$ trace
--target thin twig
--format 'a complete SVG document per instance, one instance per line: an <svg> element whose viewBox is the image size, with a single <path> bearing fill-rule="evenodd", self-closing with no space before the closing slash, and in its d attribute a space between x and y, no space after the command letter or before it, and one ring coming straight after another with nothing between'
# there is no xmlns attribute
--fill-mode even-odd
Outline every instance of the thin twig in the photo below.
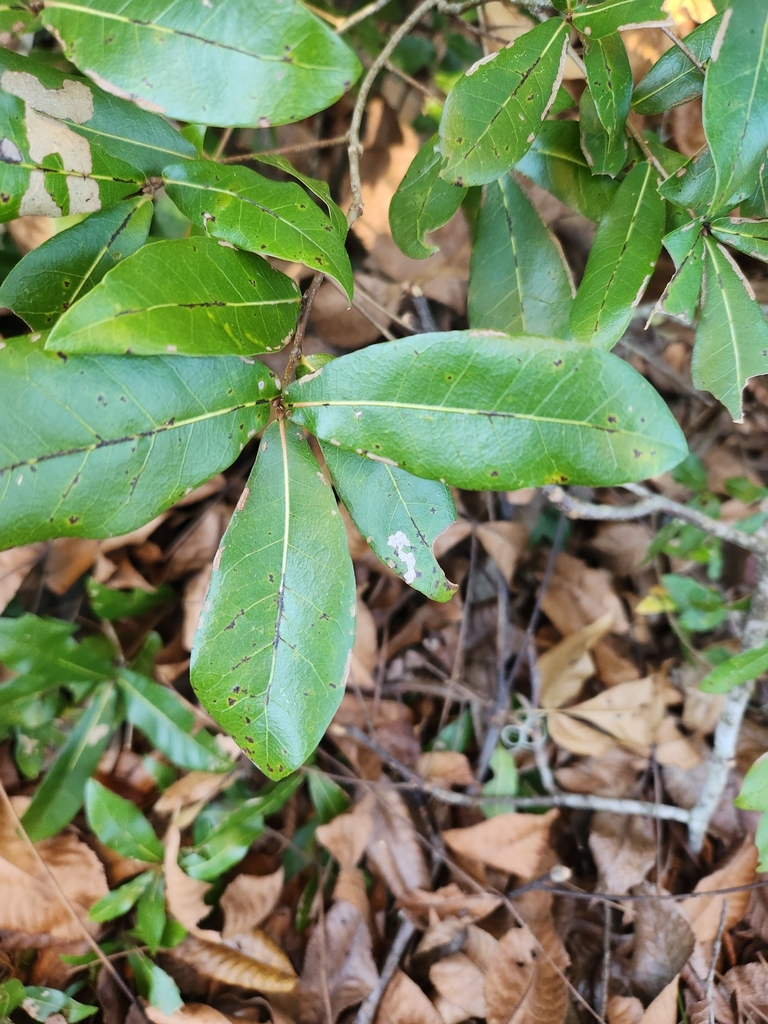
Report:
<svg viewBox="0 0 768 1024"><path fill-rule="evenodd" d="M362 215L363 208L360 160L362 153L362 145L360 139L360 131L363 115L370 91L379 73L386 65L392 54L399 44L425 15L440 5L441 0L424 0L409 16L390 37L387 43L369 68L361 84L352 115L349 131L348 150L352 201L347 217L349 227Z"/></svg>
<svg viewBox="0 0 768 1024"><path fill-rule="evenodd" d="M546 752L547 739L539 716L534 716L532 735L533 754L537 770L544 789L550 794L556 794L558 790ZM527 643L529 669L531 681L531 706L533 710L539 708L540 686L540 675L537 663L535 640L531 637Z"/></svg>
<svg viewBox="0 0 768 1024"><path fill-rule="evenodd" d="M355 1018L353 1024L372 1024L387 987L397 968L407 946L417 929L408 919L403 919L401 923L381 972L379 980L374 988L361 1005Z"/></svg>
<svg viewBox="0 0 768 1024"><path fill-rule="evenodd" d="M244 154L238 154L223 158L220 162L226 164L250 161L258 162L259 158L265 156L290 154L343 145L347 145L348 135L344 134L333 138L316 140L311 142L289 145L273 149L254 151Z"/></svg>
<svg viewBox="0 0 768 1024"><path fill-rule="evenodd" d="M614 506L590 503L574 497L558 486L549 486L542 489L550 502L570 519L609 521L615 522L634 520L658 512L665 513L690 524L709 534L761 557L768 555L768 541L763 539L757 534L751 535L712 518L704 513L681 504L660 494L655 494L635 485L627 485L625 488L643 499L631 506Z"/></svg>
<svg viewBox="0 0 768 1024"><path fill-rule="evenodd" d="M286 387L290 381L296 365L301 357L303 340L310 314L313 301L324 279L324 275L317 271L302 298L301 309L294 334L292 347L282 380L282 388Z"/></svg>
<svg viewBox="0 0 768 1024"><path fill-rule="evenodd" d="M555 534L543 578L538 591L534 608L528 623L522 643L516 655L510 671L497 688L495 703L481 751L476 776L478 782L482 782L487 774L491 758L499 739L501 731L505 723L513 687L527 653L527 647L534 637L541 614L541 603L547 591L554 567L563 539L566 522L565 516L561 515Z"/></svg>
<svg viewBox="0 0 768 1024"><path fill-rule="evenodd" d="M612 909L609 903L605 901L604 906L603 958L602 966L600 1007L599 1014L605 1020L607 1016L607 1007L609 995L609 991L611 964L611 923Z"/></svg>
<svg viewBox="0 0 768 1024"><path fill-rule="evenodd" d="M221 158L227 145L231 138L233 131L233 127L228 127L223 130L211 160L217 161Z"/></svg>
<svg viewBox="0 0 768 1024"><path fill-rule="evenodd" d="M45 875L49 884L54 888L63 907L81 931L85 940L102 965L113 978L118 986L137 1010L144 1021L149 1024L146 1015L140 1002L90 933L69 899L52 870L28 835L7 793L2 781L0 781L0 801L4 806L16 830L30 850L36 862Z"/></svg>
<svg viewBox="0 0 768 1024"><path fill-rule="evenodd" d="M438 94L431 88L405 72L390 61L387 61L385 66L388 71L416 90L419 91L428 98L433 99L440 103L444 101L444 96Z"/></svg>
<svg viewBox="0 0 768 1024"><path fill-rule="evenodd" d="M336 25L334 31L338 34L342 34L361 22L372 16L388 4L391 0L373 0L373 1L351 15Z"/></svg>
<svg viewBox="0 0 768 1024"><path fill-rule="evenodd" d="M714 1004L712 996L717 962L720 952L727 915L728 900L724 899L722 904L717 932L714 941L710 965L707 977L705 981L705 993L704 997L709 1007L710 1024L715 1024Z"/></svg>
<svg viewBox="0 0 768 1024"><path fill-rule="evenodd" d="M568 793L528 797L487 796L466 794L444 789L425 780L403 764L374 739L368 736L355 726L332 725L329 730L330 735L345 736L365 746L376 754L406 781L406 787L420 791L444 803L455 806L481 807L487 804L504 804L509 806L510 810L559 807L592 811L606 811L626 815L638 815L687 823L690 811L675 806L641 801Z"/></svg>
<svg viewBox="0 0 768 1024"><path fill-rule="evenodd" d="M664 25L660 25L661 30L701 73L705 74L705 68L703 64L683 41L668 27Z"/></svg>
<svg viewBox="0 0 768 1024"><path fill-rule="evenodd" d="M464 664L466 641L471 610L471 596L477 560L478 544L476 533L473 529L470 542L470 554L464 602L458 634L456 651L453 662L451 674L443 695L443 704L437 732L441 731L446 724L449 711L452 704L456 698L455 693L460 687L459 678L464 674Z"/></svg>

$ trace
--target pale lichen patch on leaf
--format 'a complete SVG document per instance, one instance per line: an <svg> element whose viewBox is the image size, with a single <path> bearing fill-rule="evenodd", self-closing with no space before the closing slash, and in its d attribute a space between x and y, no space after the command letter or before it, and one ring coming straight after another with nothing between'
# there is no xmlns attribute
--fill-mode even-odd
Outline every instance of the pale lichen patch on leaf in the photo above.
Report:
<svg viewBox="0 0 768 1024"><path fill-rule="evenodd" d="M413 546L403 531L397 531L396 533L389 536L387 542L388 546L392 548L396 557L405 564L406 568L403 578L407 584L411 584L416 578L416 558Z"/></svg>

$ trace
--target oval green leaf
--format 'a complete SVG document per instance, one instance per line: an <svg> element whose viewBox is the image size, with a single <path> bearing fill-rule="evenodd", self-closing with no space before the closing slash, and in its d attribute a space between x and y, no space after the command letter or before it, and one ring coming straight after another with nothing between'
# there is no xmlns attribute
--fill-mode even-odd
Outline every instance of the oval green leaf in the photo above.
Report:
<svg viewBox="0 0 768 1024"><path fill-rule="evenodd" d="M268 255L303 264L338 281L351 301L353 290L352 270L344 245L344 236L334 224L308 197L305 191L295 182L274 182L248 168L218 165L209 160L168 166L163 173L168 195L182 212L196 225L203 228L209 235L260 255Z"/></svg>
<svg viewBox="0 0 768 1024"><path fill-rule="evenodd" d="M638 84L632 96L632 107L640 115L651 115L663 113L667 110L696 98L703 92L704 76L680 48L672 46L653 66ZM703 64L709 59L717 32L724 16L718 15L705 22L684 38L685 45Z"/></svg>
<svg viewBox="0 0 768 1024"><path fill-rule="evenodd" d="M676 268L675 273L658 301L654 312L661 311L678 318L689 326L693 323L702 287L703 271L704 241L700 222L692 221L666 235L663 240L663 244L671 256Z"/></svg>
<svg viewBox="0 0 768 1024"><path fill-rule="evenodd" d="M466 192L442 179L439 174L445 162L438 148L438 139L436 135L425 143L414 158L391 200L389 211L389 222L394 240L403 253L412 258L421 259L428 257L437 251L437 246L425 244L425 235L447 223L460 206Z"/></svg>
<svg viewBox="0 0 768 1024"><path fill-rule="evenodd" d="M530 147L539 132L558 91L565 63L569 29L563 20L552 18L517 38L512 45L477 62L456 84L449 94L444 107L440 127L440 149L447 162L440 173L450 183L464 186L489 183L512 168Z"/></svg>
<svg viewBox="0 0 768 1024"><path fill-rule="evenodd" d="M755 761L746 774L741 790L735 802L736 806L742 809L749 810L764 811L768 810L768 754L764 753Z"/></svg>
<svg viewBox="0 0 768 1024"><path fill-rule="evenodd" d="M605 0L601 3L591 3L587 1L576 5L571 14L572 23L582 36L594 39L628 28L644 25L666 25L669 20L662 9L662 0Z"/></svg>
<svg viewBox="0 0 768 1024"><path fill-rule="evenodd" d="M449 601L458 587L448 581L433 554L434 542L441 533L456 520L455 506L450 490L443 484L413 476L402 469L361 457L356 453L322 441L321 448L336 489L357 528L379 558L414 589L437 601Z"/></svg>
<svg viewBox="0 0 768 1024"><path fill-rule="evenodd" d="M0 304L12 310L34 330L47 331L79 296L86 294L119 262L136 252L146 241L152 217L153 206L149 198L143 196L126 201L94 214L77 224L57 234L26 255L4 280L0 289Z"/></svg>
<svg viewBox="0 0 768 1024"><path fill-rule="evenodd" d="M341 700L354 636L355 580L343 523L333 494L300 430L283 420L273 423L264 434L253 470L215 560L211 586L199 626L192 655L192 684L203 705L268 777L278 778L298 768L315 749Z"/></svg>
<svg viewBox="0 0 768 1024"><path fill-rule="evenodd" d="M0 549L57 536L107 537L124 534L139 527L234 460L250 437L265 425L269 415L269 402L277 393L273 375L263 365L234 358L191 359L163 357L62 356L40 350L40 344L24 337L8 341L0 351L3 400L0 404Z"/></svg>
<svg viewBox="0 0 768 1024"><path fill-rule="evenodd" d="M715 219L710 225L712 234L719 240L755 259L768 263L768 220L755 220L738 217Z"/></svg>
<svg viewBox="0 0 768 1024"><path fill-rule="evenodd" d="M601 123L596 106L590 91L585 89L581 97L579 107L579 123L581 148L593 174L600 176L607 175L614 178L619 174L630 160L630 147L628 139L624 131L609 134Z"/></svg>
<svg viewBox="0 0 768 1024"><path fill-rule="evenodd" d="M508 175L486 187L484 199L476 224L471 260L468 293L468 314L471 327L494 329L509 334L535 334L566 338L570 336L569 315L574 293L570 276L561 249L520 187Z"/></svg>
<svg viewBox="0 0 768 1024"><path fill-rule="evenodd" d="M570 324L573 335L577 340L594 346L609 349L619 340L632 318L633 309L640 301L652 274L660 251L665 221L665 206L656 189L657 173L649 163L637 164L622 182L607 212L601 221L571 313Z"/></svg>
<svg viewBox="0 0 768 1024"><path fill-rule="evenodd" d="M722 662L703 679L700 684L700 690L709 693L726 693L735 687L756 679L768 670L768 641L761 645L733 656Z"/></svg>
<svg viewBox="0 0 768 1024"><path fill-rule="evenodd" d="M583 57L587 73L587 82L599 119L609 136L623 135L632 97L632 73L624 42L617 32L595 39L585 39Z"/></svg>
<svg viewBox="0 0 768 1024"><path fill-rule="evenodd" d="M78 0L46 0L42 21L62 41L66 57L111 93L138 102L141 106L180 120L218 126L283 124L298 121L330 106L347 90L360 74L360 63L346 44L298 0L282 0L278 11L273 0L230 0L224 4L186 3L169 5L163 0Z"/></svg>
<svg viewBox="0 0 768 1024"><path fill-rule="evenodd" d="M149 822L134 803L121 797L93 779L89 779L85 787L85 811L89 826L101 842L123 856L151 863L162 863L164 848Z"/></svg>
<svg viewBox="0 0 768 1024"><path fill-rule="evenodd" d="M511 489L555 483L607 485L642 479L676 465L687 453L686 441L663 400L626 362L599 349L553 339L504 337L473 331L416 336L365 349L336 360L313 375L292 384L285 395L295 421L306 426L324 440L397 465L413 474L469 489Z"/></svg>
<svg viewBox="0 0 768 1024"><path fill-rule="evenodd" d="M103 281L64 314L47 338L46 349L81 354L99 353L147 355L175 354L195 356L252 355L281 349L295 327L301 295L297 285L258 256L231 248L212 238L198 237L159 241L144 247L107 274Z"/></svg>

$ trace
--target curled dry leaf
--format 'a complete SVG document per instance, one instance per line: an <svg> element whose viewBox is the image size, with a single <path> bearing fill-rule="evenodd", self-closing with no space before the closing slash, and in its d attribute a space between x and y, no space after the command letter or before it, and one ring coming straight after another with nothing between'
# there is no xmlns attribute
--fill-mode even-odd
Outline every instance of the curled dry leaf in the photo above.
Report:
<svg viewBox="0 0 768 1024"><path fill-rule="evenodd" d="M211 936L219 933L202 932L196 927L199 921L210 914L212 908L204 902L204 896L212 886L208 883L193 879L184 873L177 863L180 846L180 833L178 827L172 823L168 829L165 838L164 866L166 887L166 899L168 910L190 933Z"/></svg>
<svg viewBox="0 0 768 1024"><path fill-rule="evenodd" d="M462 857L511 873L528 881L536 876L542 855L548 845L550 827L559 814L554 808L543 815L514 813L499 815L471 827L448 830L442 833L444 840L451 850Z"/></svg>
<svg viewBox="0 0 768 1024"><path fill-rule="evenodd" d="M259 927L274 909L282 892L284 881L284 870L282 866L273 874L262 876L240 874L228 885L221 897L220 902L225 921L221 936L226 940Z"/></svg>
<svg viewBox="0 0 768 1024"><path fill-rule="evenodd" d="M639 773L643 770L646 764L645 759L623 748L613 747L603 757L591 756L555 771L557 783L565 790L578 793L591 793L602 796L621 797L628 796L634 787Z"/></svg>
<svg viewBox="0 0 768 1024"><path fill-rule="evenodd" d="M461 951L467 941L467 922L455 917L447 917L441 920L437 920L429 925L413 953L414 962L422 972L438 961Z"/></svg>
<svg viewBox="0 0 768 1024"><path fill-rule="evenodd" d="M509 586L511 586L519 557L525 551L528 541L528 532L520 522L493 521L481 524L476 529L477 536L488 554L494 561Z"/></svg>
<svg viewBox="0 0 768 1024"><path fill-rule="evenodd" d="M269 959L269 964L252 956L247 952L224 944L206 940L190 935L179 945L169 951L168 955L209 978L228 984L268 994L293 992L296 984L296 976L290 961L278 946L270 940L262 932L247 944L247 949Z"/></svg>
<svg viewBox="0 0 768 1024"><path fill-rule="evenodd" d="M362 857L369 839L373 825L370 800L360 801L349 813L338 815L328 823L318 827L315 833L317 841L335 858L342 868L354 868Z"/></svg>
<svg viewBox="0 0 768 1024"><path fill-rule="evenodd" d="M568 725L566 719L572 718L591 727L593 743L604 745L605 741L594 734L597 729L602 737L610 737L630 747L643 752L653 744L665 712L663 684L652 675L646 678L619 684L588 700L573 706L565 711L551 712L548 717L548 727L555 742L574 753L588 753L599 756L595 749L588 746L589 736L583 731Z"/></svg>
<svg viewBox="0 0 768 1024"><path fill-rule="evenodd" d="M185 1005L171 1014L164 1013L159 1008L149 1005L143 1007L145 1014L153 1024L231 1024L231 1019L212 1007L204 1004L189 1003Z"/></svg>
<svg viewBox="0 0 768 1024"><path fill-rule="evenodd" d="M397 903L400 907L424 917L429 917L431 913L435 913L441 918L456 916L465 921L477 922L490 914L502 903L502 897L487 893L465 894L456 883L451 883L433 892L416 889L402 897Z"/></svg>
<svg viewBox="0 0 768 1024"><path fill-rule="evenodd" d="M653 898L655 891L648 883L636 887L635 892L647 896L637 903L634 930L634 946L632 960L632 976L637 989L648 998L655 999L676 977L693 952L695 942L693 932L684 913L674 901Z"/></svg>
<svg viewBox="0 0 768 1024"><path fill-rule="evenodd" d="M540 679L540 703L543 708L559 708L576 697L587 678L594 674L594 664L589 652L594 645L609 632L613 623L613 615L609 612L595 621L566 638L538 658L538 668Z"/></svg>
<svg viewBox="0 0 768 1024"><path fill-rule="evenodd" d="M575 633L606 614L612 614L611 632L625 635L629 630L629 623L622 604L613 587L611 574L607 570L589 568L582 560L566 554L560 554L557 558L553 575L548 588L542 599L542 610L564 636Z"/></svg>
<svg viewBox="0 0 768 1024"><path fill-rule="evenodd" d="M378 778L382 766L377 756L344 735L337 727L355 726L365 732L372 723L374 739L400 761L414 767L422 751L413 731L413 715L410 709L401 702L393 700L381 700L376 707L373 699L365 698L361 701L355 693L347 691L329 729L329 735L337 744L344 754L365 778Z"/></svg>
<svg viewBox="0 0 768 1024"><path fill-rule="evenodd" d="M550 737L559 747L574 754L591 755L595 759L601 759L617 749L617 741L609 735L599 732L586 723L565 713L552 711L547 716L547 727ZM587 792L593 791L588 788Z"/></svg>
<svg viewBox="0 0 768 1024"><path fill-rule="evenodd" d="M485 1017L484 977L492 961L498 944L495 938L475 925L468 925L462 952L453 954L432 965L429 976L439 995L434 1004L445 1024L456 1024L470 1016Z"/></svg>
<svg viewBox="0 0 768 1024"><path fill-rule="evenodd" d="M326 999L330 1002L331 1024L335 1023L342 1010L361 1002L378 982L378 975L371 951L371 937L362 915L358 909L344 902L336 902L325 916L323 923L315 928L308 944L299 989L300 1017L302 1024L327 1024Z"/></svg>
<svg viewBox="0 0 768 1024"><path fill-rule="evenodd" d="M726 931L731 928L744 916L750 897L749 889L727 895L714 895L708 898L691 896L679 905L690 921L696 939L700 944L713 940L717 934L723 903L727 901L725 924ZM755 879L758 852L751 838L747 837L722 866L704 878L696 886L693 892L698 893L747 885Z"/></svg>
<svg viewBox="0 0 768 1024"><path fill-rule="evenodd" d="M594 815L588 842L599 871L598 889L605 892L624 894L642 881L656 861L656 832L652 819L645 817L620 815L609 812L598 812Z"/></svg>
<svg viewBox="0 0 768 1024"><path fill-rule="evenodd" d="M569 959L562 943L550 922L546 921L537 926L536 935L527 927L515 928L506 933L499 942L486 976L485 991L488 1024L505 1024L514 1019L515 1024L562 1024L568 1009L568 989L562 973L568 965Z"/></svg>
<svg viewBox="0 0 768 1024"><path fill-rule="evenodd" d="M383 786L374 793L366 796L362 802L370 807L372 827L366 848L367 863L383 878L394 895L399 898L414 889L427 889L430 883L427 864L405 801L393 787Z"/></svg>
<svg viewBox="0 0 768 1024"><path fill-rule="evenodd" d="M417 984L403 972L398 969L387 987L383 997L374 1024L442 1024L442 1019L427 996Z"/></svg>
<svg viewBox="0 0 768 1024"><path fill-rule="evenodd" d="M11 548L0 553L0 613L4 611L16 594L27 575L46 550L43 542L22 547Z"/></svg>
<svg viewBox="0 0 768 1024"><path fill-rule="evenodd" d="M429 752L421 755L417 763L417 771L426 780L437 784L443 787L458 786L473 786L476 782L466 755L458 752L446 750Z"/></svg>

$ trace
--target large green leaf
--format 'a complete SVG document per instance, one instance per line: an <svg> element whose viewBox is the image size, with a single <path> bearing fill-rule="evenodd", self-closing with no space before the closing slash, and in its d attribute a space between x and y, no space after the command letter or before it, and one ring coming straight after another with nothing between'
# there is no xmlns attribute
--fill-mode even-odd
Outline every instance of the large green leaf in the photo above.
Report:
<svg viewBox="0 0 768 1024"><path fill-rule="evenodd" d="M601 123L610 137L623 136L632 96L632 73L624 43L619 33L613 33L594 39L586 39L584 47L584 58L589 89Z"/></svg>
<svg viewBox="0 0 768 1024"><path fill-rule="evenodd" d="M768 220L755 220L744 218L733 217L715 219L710 223L711 232L717 239L746 254L756 259L768 262Z"/></svg>
<svg viewBox="0 0 768 1024"><path fill-rule="evenodd" d="M735 421L740 422L742 417L741 394L746 380L753 376L768 372L768 324L747 280L725 248L710 237L705 240L703 293L691 369L692 380L697 388L708 390L726 406Z"/></svg>
<svg viewBox="0 0 768 1024"><path fill-rule="evenodd" d="M571 15L572 24L583 36L595 39L615 32L620 29L643 25L666 24L668 19L662 9L662 0L605 0L601 3L594 3L587 1L575 5Z"/></svg>
<svg viewBox="0 0 768 1024"><path fill-rule="evenodd" d="M290 386L286 394L294 419L325 440L394 464L414 474L468 489L512 489L556 483L607 485L641 479L676 465L686 455L686 441L664 402L626 362L599 349L552 339L493 336L489 331L421 335L362 350L339 359Z"/></svg>
<svg viewBox="0 0 768 1024"><path fill-rule="evenodd" d="M309 198L301 186L294 182L274 182L248 168L218 165L209 160L168 166L163 173L168 194L181 211L196 225L204 228L207 233L243 249L304 264L333 278L341 284L351 300L353 290L352 271L344 245L344 236L334 224Z"/></svg>
<svg viewBox="0 0 768 1024"><path fill-rule="evenodd" d="M325 181L313 178L299 171L284 157L278 154L270 153L260 153L253 156L254 161L276 168L293 177L300 182L321 201L328 211L329 218L341 236L345 238L347 231L347 223L345 215L337 204L332 199L329 184Z"/></svg>
<svg viewBox="0 0 768 1024"><path fill-rule="evenodd" d="M550 106L555 100L565 64L568 35L566 23L554 17L517 38L512 45L479 61L459 80L449 94L444 107L440 127L440 148L447 162L440 173L446 180L458 185L484 184L494 180L513 167L527 151L541 128Z"/></svg>
<svg viewBox="0 0 768 1024"><path fill-rule="evenodd" d="M448 581L433 554L434 542L441 533L457 519L451 491L443 484L414 476L399 468L364 458L352 451L321 441L321 447L335 486L355 525L379 558L411 586L433 600L448 601L458 588Z"/></svg>
<svg viewBox="0 0 768 1024"><path fill-rule="evenodd" d="M25 614L15 618L0 618L0 662L20 674L19 679L0 686L0 708L4 703L10 687L22 681L29 684L31 680L37 680L49 687L78 683L86 684L103 681L113 676L113 666L88 641L78 644L72 637L76 627L70 623L55 619L46 619L30 614Z"/></svg>
<svg viewBox="0 0 768 1024"><path fill-rule="evenodd" d="M704 76L683 51L678 46L672 46L652 67L638 84L632 96L632 107L638 114L647 115L660 114L673 107L691 101L703 92ZM705 22L684 38L685 46L703 63L709 59L715 38L723 19L721 14Z"/></svg>
<svg viewBox="0 0 768 1024"><path fill-rule="evenodd" d="M693 323L701 291L703 271L704 241L700 222L692 221L667 234L662 241L673 260L676 268L675 273L658 302L657 308L689 325Z"/></svg>
<svg viewBox="0 0 768 1024"><path fill-rule="evenodd" d="M110 207L57 234L26 255L4 280L0 289L0 304L12 310L35 330L48 330L79 296L88 292L118 263L138 250L146 241L152 217L152 201L143 196Z"/></svg>
<svg viewBox="0 0 768 1024"><path fill-rule="evenodd" d="M9 340L0 351L3 399L0 405L0 548L61 535L104 537L123 534L141 525L232 462L248 440L268 420L270 399L277 394L272 374L260 363L249 364L236 357L210 359L68 356L42 351L39 343L25 337Z"/></svg>
<svg viewBox="0 0 768 1024"><path fill-rule="evenodd" d="M46 349L75 353L97 353L158 355L170 352L191 356L250 355L281 349L295 327L301 295L298 286L287 276L273 269L262 257L231 248L213 238L197 237L160 241L144 247L107 274L103 281L64 314L47 338Z"/></svg>
<svg viewBox="0 0 768 1024"><path fill-rule="evenodd" d="M581 148L593 174L616 177L629 161L630 155L629 139L624 131L608 133L601 122L593 97L589 89L585 89L581 97L579 107L579 123Z"/></svg>
<svg viewBox="0 0 768 1024"><path fill-rule="evenodd" d="M171 689L160 685L139 673L124 669L118 675L120 690L125 701L127 718L136 728L140 729L171 762L179 767L215 772L224 771L231 767L231 763L214 742L212 736L204 731L193 734L195 716L182 702L181 698Z"/></svg>
<svg viewBox="0 0 768 1024"><path fill-rule="evenodd" d="M352 50L298 0L281 0L278 10L274 0L226 0L220 3L169 4L163 0L46 0L42 21L63 41L65 56L110 92L136 101L145 107L178 119L210 125L257 125L261 127L297 121L329 106L345 92L359 75L360 65Z"/></svg>
<svg viewBox="0 0 768 1024"><path fill-rule="evenodd" d="M248 484L223 540L192 655L192 684L202 704L269 777L278 778L298 768L315 749L341 699L354 635L355 581L343 525L332 490L324 478L300 430L281 419L266 430Z"/></svg>
<svg viewBox="0 0 768 1024"><path fill-rule="evenodd" d="M85 784L97 767L110 736L121 720L116 688L112 682L102 685L95 693L90 704L78 721L35 794L23 818L23 823L30 838L36 842L54 835L72 820L83 805Z"/></svg>
<svg viewBox="0 0 768 1024"><path fill-rule="evenodd" d="M570 336L569 315L573 297L573 287L560 249L526 196L510 175L486 187L484 201L477 220L471 259L468 299L469 323L474 328L490 328L509 334L538 334L565 338Z"/></svg>
<svg viewBox="0 0 768 1024"><path fill-rule="evenodd" d="M611 348L619 339L631 320L634 307L639 303L652 274L660 251L665 219L665 204L656 190L657 173L650 164L642 163L636 166L623 181L600 224L571 313L570 324L574 337L579 341L603 348Z"/></svg>
<svg viewBox="0 0 768 1024"><path fill-rule="evenodd" d="M418 259L426 258L438 250L436 245L425 245L425 234L442 226L450 219L459 207L466 193L461 189L443 180L440 175L444 160L438 148L437 135L425 143L414 158L390 202L389 221L393 237L399 248L408 256Z"/></svg>
<svg viewBox="0 0 768 1024"><path fill-rule="evenodd" d="M164 850L163 846L149 822L134 803L109 790L94 779L88 779L85 788L85 810L89 826L101 842L123 856L151 863L162 863Z"/></svg>
<svg viewBox="0 0 768 1024"><path fill-rule="evenodd" d="M60 147L83 163L87 162L90 144L97 146L98 161L95 152L92 160L94 173L98 162L105 163L103 154L136 168L146 175L158 175L168 163L197 157L195 147L164 119L147 111L139 110L136 104L110 95L85 78L59 71L48 63L2 49L0 53L0 88L2 92L2 107L0 113L0 132L23 148L31 130L37 154L45 146L50 154L59 153L59 167L65 156ZM13 152L4 147L4 161ZM86 141L84 147L74 135ZM44 124L38 114L49 120ZM56 166L50 158L47 163Z"/></svg>
<svg viewBox="0 0 768 1024"><path fill-rule="evenodd" d="M716 214L728 208L728 199L765 157L768 140L768 7L762 0L739 0L728 7L713 45L704 87L703 110L704 130L709 143L716 171L716 181L709 208Z"/></svg>
<svg viewBox="0 0 768 1024"><path fill-rule="evenodd" d="M605 176L593 176L580 145L579 123L573 121L547 121L541 126L541 130L528 153L518 162L517 169L543 188L589 219L596 221L603 216L618 188L618 183Z"/></svg>

